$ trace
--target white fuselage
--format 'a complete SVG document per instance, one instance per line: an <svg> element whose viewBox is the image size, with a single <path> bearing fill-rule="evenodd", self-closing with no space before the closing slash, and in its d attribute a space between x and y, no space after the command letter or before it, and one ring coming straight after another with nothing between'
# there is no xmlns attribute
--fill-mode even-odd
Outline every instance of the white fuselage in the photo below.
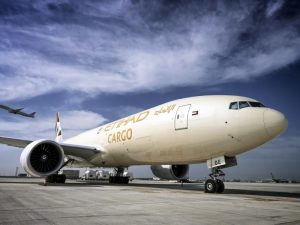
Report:
<svg viewBox="0 0 300 225"><path fill-rule="evenodd" d="M218 156L233 156L248 151L261 145L279 135L287 126L287 121L283 114L275 110L264 107L249 107L238 109L230 109L229 107L231 102L257 102L256 100L248 98L236 96L199 96L172 101L104 125L95 129L87 131L65 141L65 143L95 146L102 151L87 161L94 166L121 167L126 167L132 165L184 164L205 162L205 161Z"/></svg>

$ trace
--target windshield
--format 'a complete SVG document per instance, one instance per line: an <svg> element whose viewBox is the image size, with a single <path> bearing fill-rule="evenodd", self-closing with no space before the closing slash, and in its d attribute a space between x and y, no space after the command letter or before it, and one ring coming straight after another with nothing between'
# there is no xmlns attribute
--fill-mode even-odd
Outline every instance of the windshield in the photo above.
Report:
<svg viewBox="0 0 300 225"><path fill-rule="evenodd" d="M262 103L258 102L250 102L248 103L252 106L250 107L265 107Z"/></svg>
<svg viewBox="0 0 300 225"><path fill-rule="evenodd" d="M236 110L248 107L267 107L262 104L263 103L257 102L251 102L245 101L241 101L239 102L231 102L229 106L229 109Z"/></svg>
<svg viewBox="0 0 300 225"><path fill-rule="evenodd" d="M249 103L245 101L241 102L239 102L239 107L240 109L248 107L250 107Z"/></svg>

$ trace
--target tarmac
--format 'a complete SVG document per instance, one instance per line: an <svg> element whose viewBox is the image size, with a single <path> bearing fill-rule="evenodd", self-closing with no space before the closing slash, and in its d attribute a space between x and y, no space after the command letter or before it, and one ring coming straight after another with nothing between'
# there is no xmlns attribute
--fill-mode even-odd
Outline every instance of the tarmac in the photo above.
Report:
<svg viewBox="0 0 300 225"><path fill-rule="evenodd" d="M103 182L68 181L64 184L53 184L43 185L43 179L23 178L0 178L0 225L10 225L61 224L65 225L84 224L124 224L128 225L155 224L177 225L188 224L284 224L290 225L300 224L300 184L252 183L233 183L225 182L226 191L222 194L208 194L203 191L203 183L184 183L182 187L180 183L173 183L165 181L153 181L135 180L128 185L110 184Z"/></svg>

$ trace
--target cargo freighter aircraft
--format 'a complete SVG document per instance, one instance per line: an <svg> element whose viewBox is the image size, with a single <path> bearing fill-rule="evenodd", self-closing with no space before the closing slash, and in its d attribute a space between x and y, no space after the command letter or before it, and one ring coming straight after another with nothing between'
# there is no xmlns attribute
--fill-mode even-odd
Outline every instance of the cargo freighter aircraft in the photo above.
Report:
<svg viewBox="0 0 300 225"><path fill-rule="evenodd" d="M186 179L189 171L189 164L206 163L211 172L210 177L205 183L205 191L209 193L220 193L224 191L224 184L220 178L225 175L222 169L228 167L237 165L236 155L249 151L273 139L285 130L288 125L287 119L281 112L274 110L251 98L236 96L199 96L175 100L101 126L65 140L62 139L62 133L58 113L56 127L56 140L23 140L14 138L0 137L0 143L23 148L20 160L22 166L26 172L32 176L46 177L47 182L64 182L65 178L57 172L63 167L71 163L77 167L116 167L116 175L110 177L110 183L128 183L128 177L123 176L124 169L133 165L150 165L154 175L162 179L179 180Z"/></svg>

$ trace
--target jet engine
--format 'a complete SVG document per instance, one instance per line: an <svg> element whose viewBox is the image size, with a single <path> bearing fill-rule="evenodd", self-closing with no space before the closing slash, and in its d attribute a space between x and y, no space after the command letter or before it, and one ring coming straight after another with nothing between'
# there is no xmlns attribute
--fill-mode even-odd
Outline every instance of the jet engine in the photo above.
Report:
<svg viewBox="0 0 300 225"><path fill-rule="evenodd" d="M60 169L64 162L64 152L61 146L57 143L53 141L49 140L38 140L33 142L26 146L22 153L20 158L20 162L25 171L29 174L36 177L41 177L39 176L45 177L55 173Z"/></svg>
<svg viewBox="0 0 300 225"><path fill-rule="evenodd" d="M158 165L154 166L151 166L152 173L157 177L168 180L179 180L188 178L189 165Z"/></svg>

